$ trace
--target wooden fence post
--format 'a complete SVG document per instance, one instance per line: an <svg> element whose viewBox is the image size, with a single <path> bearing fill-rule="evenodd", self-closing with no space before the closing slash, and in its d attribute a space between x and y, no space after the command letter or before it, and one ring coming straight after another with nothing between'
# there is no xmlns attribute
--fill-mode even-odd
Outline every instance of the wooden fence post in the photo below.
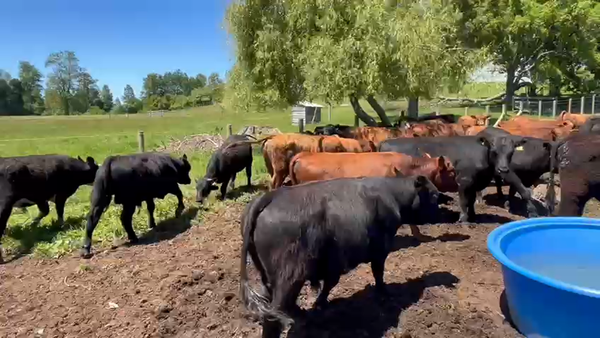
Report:
<svg viewBox="0 0 600 338"><path fill-rule="evenodd" d="M555 98L554 97L553 102L552 115L554 119L556 117L557 109L557 99Z"/></svg>
<svg viewBox="0 0 600 338"><path fill-rule="evenodd" d="M357 115L355 115L354 118L354 127L359 127L360 125L360 121Z"/></svg>
<svg viewBox="0 0 600 338"><path fill-rule="evenodd" d="M233 135L232 130L232 124L227 124L227 132L228 134L226 135L230 136Z"/></svg>
<svg viewBox="0 0 600 338"><path fill-rule="evenodd" d="M467 105L465 108L464 116L467 116L468 114L469 107Z"/></svg>
<svg viewBox="0 0 600 338"><path fill-rule="evenodd" d="M596 94L593 94L592 97L592 101L591 114L594 115L595 113L595 108L596 98Z"/></svg>
<svg viewBox="0 0 600 338"><path fill-rule="evenodd" d="M568 103L568 113L571 113L572 109L572 98L569 98Z"/></svg>
<svg viewBox="0 0 600 338"><path fill-rule="evenodd" d="M144 133L143 131L139 131L138 134L138 149L140 153L146 152L145 151L145 142Z"/></svg>
<svg viewBox="0 0 600 338"><path fill-rule="evenodd" d="M538 102L538 117L541 118L542 116L542 102L541 98Z"/></svg>
<svg viewBox="0 0 600 338"><path fill-rule="evenodd" d="M519 102L519 110L517 115L519 116L520 115L523 113L524 103L521 99Z"/></svg>
<svg viewBox="0 0 600 338"><path fill-rule="evenodd" d="M332 107L331 103L329 103L328 108L328 121L331 122L332 116Z"/></svg>
<svg viewBox="0 0 600 338"><path fill-rule="evenodd" d="M488 105L487 104L485 108L486 110L486 115L490 115L490 106Z"/></svg>
<svg viewBox="0 0 600 338"><path fill-rule="evenodd" d="M584 110L585 104L585 98L583 95L581 98L580 113L583 114L584 114L585 108Z"/></svg>
<svg viewBox="0 0 600 338"><path fill-rule="evenodd" d="M298 124L299 129L299 133L303 133L304 131L304 119L302 118L300 118Z"/></svg>

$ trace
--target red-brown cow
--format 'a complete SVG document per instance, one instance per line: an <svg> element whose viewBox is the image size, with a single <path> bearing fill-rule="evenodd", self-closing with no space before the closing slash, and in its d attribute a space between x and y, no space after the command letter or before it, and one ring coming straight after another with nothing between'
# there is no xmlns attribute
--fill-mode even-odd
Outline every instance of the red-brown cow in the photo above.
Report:
<svg viewBox="0 0 600 338"><path fill-rule="evenodd" d="M440 191L456 191L455 170L450 160L442 156L433 158L426 153L426 157L414 157L404 154L391 152L375 153L310 153L304 152L294 156L290 163L290 177L293 185L309 182L341 178L372 177L395 177L399 173L406 176L422 175L430 179Z"/></svg>

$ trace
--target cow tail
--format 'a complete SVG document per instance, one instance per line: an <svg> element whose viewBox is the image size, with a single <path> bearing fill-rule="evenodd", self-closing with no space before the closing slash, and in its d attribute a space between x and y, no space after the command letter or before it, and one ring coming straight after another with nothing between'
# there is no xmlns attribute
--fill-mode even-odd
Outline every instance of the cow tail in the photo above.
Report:
<svg viewBox="0 0 600 338"><path fill-rule="evenodd" d="M104 197L109 196L111 193L110 189L111 173L111 168L113 160L113 157L109 157L104 164L104 169L101 177L97 177L94 184L94 190L98 189L98 193Z"/></svg>
<svg viewBox="0 0 600 338"><path fill-rule="evenodd" d="M295 172L295 167L299 160L300 156L297 155L292 158L292 159L289 166L289 174L292 184L293 185L297 185L298 183Z"/></svg>
<svg viewBox="0 0 600 338"><path fill-rule="evenodd" d="M554 180L554 171L557 166L556 160L557 154L558 149L560 145L560 142L553 142L551 145L550 166L549 183L547 187L547 191L545 199L546 201L546 206L550 215L552 215L554 211L555 207L556 196L554 186L555 185Z"/></svg>
<svg viewBox="0 0 600 338"><path fill-rule="evenodd" d="M251 144L249 145L256 144L261 144L261 146L264 146L264 143L269 140L278 135L270 135L266 137L259 140L253 141L239 141L233 142L226 146L223 150L224 151L232 147L243 144Z"/></svg>
<svg viewBox="0 0 600 338"><path fill-rule="evenodd" d="M265 275L265 269L256 251L254 240L254 234L256 227L256 221L261 212L272 202L272 194L266 194L261 197L250 204L243 217L242 222L243 243L241 255L240 278L240 295L245 307L252 313L264 320L275 320L280 321L284 325L293 323L293 320L285 314L273 308L270 303L271 294L266 296L253 289L248 281L247 264L247 258L249 253L256 268L260 273L261 277ZM266 289L265 284L262 288Z"/></svg>

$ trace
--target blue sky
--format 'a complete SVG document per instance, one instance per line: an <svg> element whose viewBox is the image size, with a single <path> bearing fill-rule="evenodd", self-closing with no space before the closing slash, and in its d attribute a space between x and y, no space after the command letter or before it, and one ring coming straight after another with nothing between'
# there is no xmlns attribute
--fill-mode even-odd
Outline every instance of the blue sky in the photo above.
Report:
<svg viewBox="0 0 600 338"><path fill-rule="evenodd" d="M0 69L6 70L14 77L18 77L18 62L26 59L45 73L49 71L43 67L47 57L52 51L73 50L80 60L80 65L88 70L101 86L108 83L115 96L121 96L125 85L130 83L138 96L141 89L143 77L152 72L162 73L179 69L191 75L202 73L207 76L212 72L218 72L223 78L233 63L233 49L229 44L224 26L224 16L229 0L105 0L99 1L77 0L1 0L2 13L0 23L0 31L4 33L0 45Z"/></svg>

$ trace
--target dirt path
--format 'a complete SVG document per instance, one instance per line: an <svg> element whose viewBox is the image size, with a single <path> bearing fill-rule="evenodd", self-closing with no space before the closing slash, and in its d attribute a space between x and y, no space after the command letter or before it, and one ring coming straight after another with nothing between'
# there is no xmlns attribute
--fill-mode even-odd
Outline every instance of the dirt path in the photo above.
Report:
<svg viewBox="0 0 600 338"><path fill-rule="evenodd" d="M213 213L204 214L201 222L176 235L165 230L138 246L123 246L99 252L90 260L82 260L75 256L54 260L41 260L25 258L0 266L0 337L260 337L260 326L246 315L238 297L240 236L239 217L244 205L236 204ZM419 243L409 236L408 228L399 230L396 249L387 260L385 278L392 296L382 301L372 291L373 280L369 266L363 265L343 278L330 296L330 306L320 313L308 312L307 323L300 323L287 332L289 337L520 337L516 331L503 322L498 300L502 290L502 280L499 266L486 250L486 236L499 222L518 218L499 208L478 206L478 213L488 213L482 218L495 224L423 226L423 232L440 239L429 243ZM299 301L305 307L309 307L316 296L305 288Z"/></svg>

